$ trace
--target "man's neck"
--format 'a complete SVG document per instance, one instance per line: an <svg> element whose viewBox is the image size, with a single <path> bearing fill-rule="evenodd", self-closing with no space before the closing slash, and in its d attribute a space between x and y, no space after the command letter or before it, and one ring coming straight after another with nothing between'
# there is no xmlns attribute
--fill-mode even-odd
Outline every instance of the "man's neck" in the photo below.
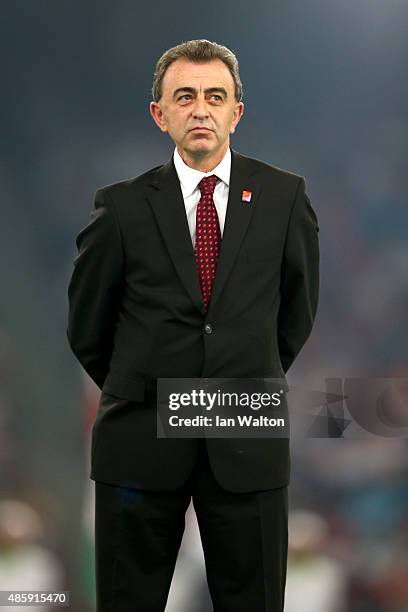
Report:
<svg viewBox="0 0 408 612"><path fill-rule="evenodd" d="M224 157L229 147L229 142L227 145L221 152L217 152L217 154L210 157L206 157L200 156L198 157L189 155L187 152L177 147L177 150L181 158L187 166L199 171L207 173L211 171L218 166Z"/></svg>

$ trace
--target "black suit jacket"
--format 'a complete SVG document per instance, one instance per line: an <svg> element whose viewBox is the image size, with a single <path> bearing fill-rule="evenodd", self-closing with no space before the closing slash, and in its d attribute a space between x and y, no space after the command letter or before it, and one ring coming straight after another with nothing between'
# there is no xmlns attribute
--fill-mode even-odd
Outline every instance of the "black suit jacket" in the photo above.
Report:
<svg viewBox="0 0 408 612"><path fill-rule="evenodd" d="M98 414L92 430L91 479L109 483L155 490L174 490L181 486L192 470L198 447L197 439L157 439L154 387L157 377L284 377L311 331L317 308L319 284L318 222L305 191L305 181L303 177L241 154L231 148L232 158L229 197L224 231L210 305L207 314L203 309L194 253L181 190L173 159L135 178L108 185L97 190L89 222L76 238L78 252L69 286L69 317L67 333L71 348L84 368L102 391ZM231 492L262 490L288 485L290 476L289 439L213 439L206 439L211 466L220 485ZM251 203L242 202L242 190L252 191ZM207 322L214 328L211 334L203 332Z"/></svg>

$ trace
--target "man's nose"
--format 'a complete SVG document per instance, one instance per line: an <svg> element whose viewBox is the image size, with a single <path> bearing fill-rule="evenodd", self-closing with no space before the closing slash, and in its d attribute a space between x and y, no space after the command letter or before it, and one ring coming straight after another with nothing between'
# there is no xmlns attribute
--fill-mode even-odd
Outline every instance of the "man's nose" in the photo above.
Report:
<svg viewBox="0 0 408 612"><path fill-rule="evenodd" d="M208 117L208 110L206 102L204 98L197 97L193 108L193 116L196 118L201 119L203 118Z"/></svg>

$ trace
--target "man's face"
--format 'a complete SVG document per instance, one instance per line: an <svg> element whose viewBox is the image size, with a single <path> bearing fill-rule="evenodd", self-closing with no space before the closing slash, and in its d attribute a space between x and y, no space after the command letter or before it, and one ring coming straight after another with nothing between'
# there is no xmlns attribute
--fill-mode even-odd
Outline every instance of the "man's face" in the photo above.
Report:
<svg viewBox="0 0 408 612"><path fill-rule="evenodd" d="M226 65L219 59L204 63L194 63L182 57L171 64L166 71L162 83L162 97L158 103L152 102L149 108L154 119L163 132L168 132L184 159L222 158L229 145L229 136L234 130L243 113L243 102L236 102L234 80Z"/></svg>

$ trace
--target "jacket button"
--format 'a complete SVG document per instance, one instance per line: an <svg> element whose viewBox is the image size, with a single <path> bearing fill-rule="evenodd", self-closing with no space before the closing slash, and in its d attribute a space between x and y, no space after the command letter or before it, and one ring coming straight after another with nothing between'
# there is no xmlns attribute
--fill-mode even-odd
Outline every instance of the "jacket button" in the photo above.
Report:
<svg viewBox="0 0 408 612"><path fill-rule="evenodd" d="M210 334L213 332L213 328L211 324L209 323L207 323L204 328L205 333Z"/></svg>

